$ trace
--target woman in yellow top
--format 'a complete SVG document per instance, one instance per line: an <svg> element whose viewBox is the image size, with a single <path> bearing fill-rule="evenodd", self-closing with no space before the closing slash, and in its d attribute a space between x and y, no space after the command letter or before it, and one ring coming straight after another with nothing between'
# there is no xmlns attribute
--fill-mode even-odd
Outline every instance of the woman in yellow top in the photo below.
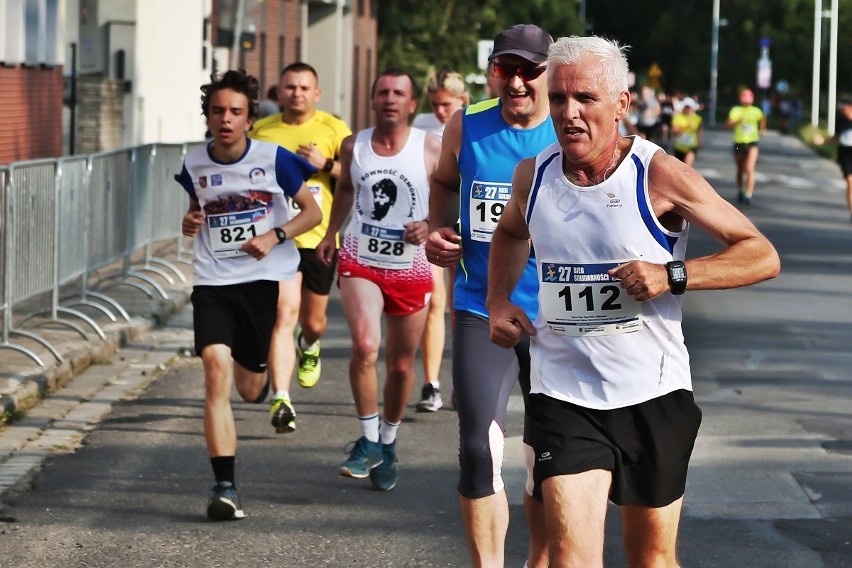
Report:
<svg viewBox="0 0 852 568"><path fill-rule="evenodd" d="M695 161L698 148L702 145L703 129L702 117L697 114L698 103L693 98L687 97L681 103L681 110L673 116L671 125L674 153L676 157L687 165L692 166Z"/></svg>
<svg viewBox="0 0 852 568"><path fill-rule="evenodd" d="M736 177L738 189L738 199L740 203L751 204L755 185L755 168L758 157L758 143L761 133L766 129L766 119L761 109L754 105L754 93L749 89L744 89L740 94L740 106L735 106L730 110L725 127L733 130L734 152L737 170Z"/></svg>

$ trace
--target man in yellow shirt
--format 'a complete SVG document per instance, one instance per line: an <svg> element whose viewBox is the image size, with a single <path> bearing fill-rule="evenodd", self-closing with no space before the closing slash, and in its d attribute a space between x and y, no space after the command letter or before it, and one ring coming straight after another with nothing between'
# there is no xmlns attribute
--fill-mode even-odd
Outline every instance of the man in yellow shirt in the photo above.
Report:
<svg viewBox="0 0 852 568"><path fill-rule="evenodd" d="M327 230L331 208L334 180L340 175L340 165L337 159L343 139L352 133L344 121L315 107L321 96L316 70L308 63L296 62L284 67L278 86L278 97L282 112L258 120L249 134L252 138L276 143L300 155L317 168L318 172L307 181L307 186L323 212L323 221L311 230L294 238L300 257L301 286L282 282L279 296L277 320L269 356L269 368L272 389L274 393L270 411L272 424L278 434L294 432L296 414L289 396L289 385L298 352L298 379L301 386L307 388L314 386L320 377L321 369L319 340L326 330L328 298L335 274L335 266L326 267L317 261L315 250ZM300 330L294 346L293 333L298 319Z"/></svg>

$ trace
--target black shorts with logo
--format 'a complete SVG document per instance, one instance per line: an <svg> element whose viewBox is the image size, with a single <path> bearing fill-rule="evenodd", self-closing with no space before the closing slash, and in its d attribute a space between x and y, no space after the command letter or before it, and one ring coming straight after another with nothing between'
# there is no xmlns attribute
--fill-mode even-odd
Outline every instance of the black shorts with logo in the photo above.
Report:
<svg viewBox="0 0 852 568"><path fill-rule="evenodd" d="M266 371L269 349L276 320L279 285L278 281L260 281L218 286L203 285L194 287L191 295L196 353L200 355L205 346L220 344L230 346L233 360L248 370L259 373Z"/></svg>
<svg viewBox="0 0 852 568"><path fill-rule="evenodd" d="M540 394L530 394L531 431L527 434L535 451L534 477L536 498L541 499L541 484L546 478L600 469L612 471L611 500L618 505L640 505L650 507L663 507L680 498L685 490L688 464L701 422L701 411L695 403L692 391L678 390L646 402L623 408L608 410L590 409Z"/></svg>

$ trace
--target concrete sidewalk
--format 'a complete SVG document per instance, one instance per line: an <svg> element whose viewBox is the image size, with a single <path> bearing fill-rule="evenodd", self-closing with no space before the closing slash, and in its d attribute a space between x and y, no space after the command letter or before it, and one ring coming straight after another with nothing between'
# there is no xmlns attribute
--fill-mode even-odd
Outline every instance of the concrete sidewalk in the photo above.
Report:
<svg viewBox="0 0 852 568"><path fill-rule="evenodd" d="M0 438L0 468L10 458L12 453L40 436L46 427L62 420L83 402L111 395L102 391L133 376L127 391L142 389L152 379L158 367L162 367L173 357L179 356L192 346L192 337L171 338L169 334L155 333L174 315L188 305L191 288L191 267L182 263L175 263L183 275L183 279L171 275L170 281L156 275L155 280L165 293L165 297L155 291L149 296L137 287L121 284L112 287L105 293L123 308L129 318L125 319L117 310L110 309L112 317L100 310L78 306L74 308L93 320L104 333L102 338L90 324L76 317L63 315L60 320L74 324L78 330L46 318L34 318L22 329L37 334L48 342L63 358L60 362L45 345L26 337L12 334L9 343L23 347L36 354L44 365L18 350L5 347L0 350L0 430L7 429ZM15 307L15 313L24 314L46 308L50 300L38 298ZM4 482L11 483L13 479L0 473L0 494L5 489Z"/></svg>

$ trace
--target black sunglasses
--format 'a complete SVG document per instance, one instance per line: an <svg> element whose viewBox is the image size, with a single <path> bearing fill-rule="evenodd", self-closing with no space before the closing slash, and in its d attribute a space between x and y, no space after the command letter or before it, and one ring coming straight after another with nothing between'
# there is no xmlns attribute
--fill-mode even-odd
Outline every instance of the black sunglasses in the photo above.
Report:
<svg viewBox="0 0 852 568"><path fill-rule="evenodd" d="M525 82L533 81L543 74L546 69L546 66L533 66L531 65L521 66L503 63L494 63L493 69L496 76L505 80L510 80L517 75Z"/></svg>

